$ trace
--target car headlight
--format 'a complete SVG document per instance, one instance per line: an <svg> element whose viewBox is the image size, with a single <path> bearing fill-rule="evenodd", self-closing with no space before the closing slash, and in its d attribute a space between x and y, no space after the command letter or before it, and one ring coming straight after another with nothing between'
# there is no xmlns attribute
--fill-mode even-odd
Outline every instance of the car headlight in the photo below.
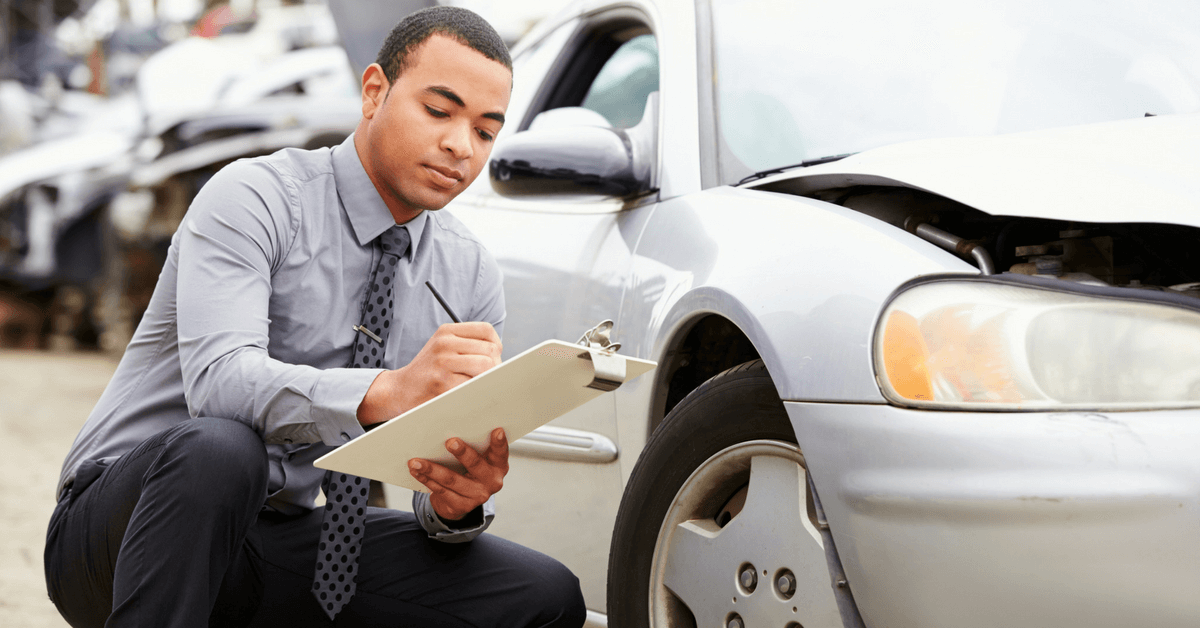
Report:
<svg viewBox="0 0 1200 628"><path fill-rule="evenodd" d="M883 312L875 335L874 358L877 378L887 399L900 405L933 408L982 410L1137 409L1200 407L1200 300L1192 306L1188 297L1125 289L1083 287L1003 278L998 280L958 279L916 283L896 295Z"/></svg>

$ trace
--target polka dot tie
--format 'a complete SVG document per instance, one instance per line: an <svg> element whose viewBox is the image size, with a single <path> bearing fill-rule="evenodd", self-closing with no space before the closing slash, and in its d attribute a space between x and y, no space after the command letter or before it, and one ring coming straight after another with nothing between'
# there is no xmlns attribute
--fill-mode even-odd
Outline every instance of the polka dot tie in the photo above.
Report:
<svg viewBox="0 0 1200 628"><path fill-rule="evenodd" d="M350 600L356 591L357 562L365 527L365 512L369 491L369 481L360 477L327 472L322 486L326 499L312 591L331 621ZM410 239L406 226L394 226L379 237L383 254L371 280L355 344L351 366L361 368L381 368L392 321L394 299L393 290L397 264L409 247Z"/></svg>

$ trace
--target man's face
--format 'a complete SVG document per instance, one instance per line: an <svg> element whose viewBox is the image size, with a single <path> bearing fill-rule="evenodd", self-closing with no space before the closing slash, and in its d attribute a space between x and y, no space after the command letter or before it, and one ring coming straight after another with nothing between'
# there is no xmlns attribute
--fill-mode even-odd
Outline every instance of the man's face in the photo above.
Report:
<svg viewBox="0 0 1200 628"><path fill-rule="evenodd" d="M441 209L473 182L485 165L503 121L511 93L511 72L502 64L449 37L435 34L409 53L408 65L390 86L378 65L371 65L364 74L362 119L355 144L365 169L398 223L407 222L424 210Z"/></svg>

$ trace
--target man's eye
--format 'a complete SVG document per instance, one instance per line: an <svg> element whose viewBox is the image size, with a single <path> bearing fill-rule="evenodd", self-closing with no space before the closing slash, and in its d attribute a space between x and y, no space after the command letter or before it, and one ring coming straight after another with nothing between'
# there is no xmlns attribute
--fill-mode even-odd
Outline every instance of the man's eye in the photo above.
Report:
<svg viewBox="0 0 1200 628"><path fill-rule="evenodd" d="M428 106L425 107L428 113L432 116L439 118L445 118L449 116L449 114L445 112L438 110Z"/></svg>
<svg viewBox="0 0 1200 628"><path fill-rule="evenodd" d="M479 129L478 133L482 140L486 142L492 141L493 137L490 133Z"/></svg>

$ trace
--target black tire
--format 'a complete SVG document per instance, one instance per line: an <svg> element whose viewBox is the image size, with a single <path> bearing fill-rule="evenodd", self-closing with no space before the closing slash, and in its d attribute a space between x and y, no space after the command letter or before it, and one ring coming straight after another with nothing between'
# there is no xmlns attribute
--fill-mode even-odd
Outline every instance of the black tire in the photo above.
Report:
<svg viewBox="0 0 1200 628"><path fill-rule="evenodd" d="M774 385L762 361L755 360L727 370L713 377L692 392L672 410L648 441L626 487L615 524L608 569L607 605L609 625L615 628L642 628L650 625L650 577L656 542L664 517L683 484L702 463L728 447L752 440L771 440L795 444L795 436ZM740 488L740 484L719 489L731 496Z"/></svg>

